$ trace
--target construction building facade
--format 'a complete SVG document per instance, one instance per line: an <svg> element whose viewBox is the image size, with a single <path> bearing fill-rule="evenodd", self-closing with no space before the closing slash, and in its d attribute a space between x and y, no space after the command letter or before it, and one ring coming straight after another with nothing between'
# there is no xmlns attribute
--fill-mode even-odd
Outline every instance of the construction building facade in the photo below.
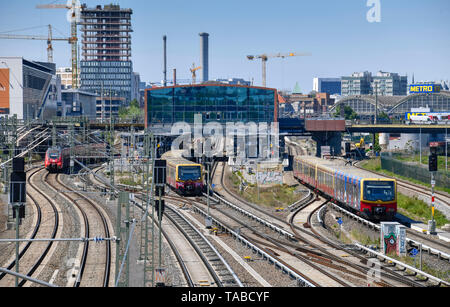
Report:
<svg viewBox="0 0 450 307"><path fill-rule="evenodd" d="M132 30L131 21L132 10L122 8L118 5L111 4L103 7L99 5L94 8L87 8L85 4L82 9L81 18L82 46L82 59L80 63L81 71L81 89L87 91L97 94L97 118L109 118L109 115L117 116L120 107L130 102L132 98L132 83L133 69L131 59L131 34Z"/></svg>

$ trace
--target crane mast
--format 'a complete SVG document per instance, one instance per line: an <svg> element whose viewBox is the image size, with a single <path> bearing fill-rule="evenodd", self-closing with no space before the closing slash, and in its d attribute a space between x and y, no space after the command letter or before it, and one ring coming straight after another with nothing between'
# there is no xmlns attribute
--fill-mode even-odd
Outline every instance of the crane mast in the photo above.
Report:
<svg viewBox="0 0 450 307"><path fill-rule="evenodd" d="M201 65L200 67L195 67L195 63L194 62L192 69L190 69L190 70L192 74L193 83L195 86L196 82L196 71L200 70L201 69L202 69Z"/></svg>
<svg viewBox="0 0 450 307"><path fill-rule="evenodd" d="M82 6L77 5L77 0L72 0L72 5L58 4L37 5L36 8L41 9L66 9L70 10L68 14L70 18L71 28L71 36L69 40L71 47L72 76L72 87L77 90L79 86L78 83L78 61L77 46L78 42L77 27L77 19L80 17L76 15L81 12Z"/></svg>
<svg viewBox="0 0 450 307"><path fill-rule="evenodd" d="M52 35L52 29L51 25L48 25L48 37L33 35L28 35L6 34L0 34L0 39L15 39L36 40L42 40L47 41L47 54L49 64L54 62L53 55L53 46L52 42L55 41L66 41L70 43L70 38L54 37Z"/></svg>

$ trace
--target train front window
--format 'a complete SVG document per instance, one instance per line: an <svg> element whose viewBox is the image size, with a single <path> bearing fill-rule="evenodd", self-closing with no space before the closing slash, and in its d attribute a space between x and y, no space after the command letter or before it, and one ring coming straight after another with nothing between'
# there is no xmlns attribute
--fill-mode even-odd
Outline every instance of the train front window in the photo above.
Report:
<svg viewBox="0 0 450 307"><path fill-rule="evenodd" d="M200 180L201 178L201 170L200 166L180 166L178 170L178 174L179 180L186 181L190 180L193 181Z"/></svg>
<svg viewBox="0 0 450 307"><path fill-rule="evenodd" d="M58 159L60 155L61 154L57 151L53 151L49 152L49 158L52 159Z"/></svg>
<svg viewBox="0 0 450 307"><path fill-rule="evenodd" d="M371 201L391 201L395 200L395 187L394 182L390 181L366 181L364 184L364 200Z"/></svg>

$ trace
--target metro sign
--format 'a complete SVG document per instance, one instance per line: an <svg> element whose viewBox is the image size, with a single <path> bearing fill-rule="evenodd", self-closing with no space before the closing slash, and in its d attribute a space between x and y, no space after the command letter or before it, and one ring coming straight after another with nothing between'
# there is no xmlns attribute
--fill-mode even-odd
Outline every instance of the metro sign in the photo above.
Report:
<svg viewBox="0 0 450 307"><path fill-rule="evenodd" d="M409 89L411 94L414 93L439 93L441 89L440 85L434 84L413 84L412 86L411 84Z"/></svg>

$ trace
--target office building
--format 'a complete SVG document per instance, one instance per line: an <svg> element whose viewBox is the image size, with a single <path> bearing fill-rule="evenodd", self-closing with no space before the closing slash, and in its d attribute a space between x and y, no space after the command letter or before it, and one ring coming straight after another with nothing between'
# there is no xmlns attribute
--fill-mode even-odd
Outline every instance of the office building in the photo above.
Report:
<svg viewBox="0 0 450 307"><path fill-rule="evenodd" d="M366 72L354 73L350 76L345 76L341 78L342 85L341 86L341 96L364 95L368 95L371 91L372 74L370 72L364 71Z"/></svg>
<svg viewBox="0 0 450 307"><path fill-rule="evenodd" d="M60 80L56 75L56 67L54 63L50 63L30 61L20 57L0 57L0 116L8 115L9 116L16 115L19 120L37 119L50 119L56 115L57 102L61 100L61 87Z"/></svg>
<svg viewBox="0 0 450 307"><path fill-rule="evenodd" d="M314 78L313 83L313 90L318 93L327 93L331 95L341 95L341 79L339 78Z"/></svg>
<svg viewBox="0 0 450 307"><path fill-rule="evenodd" d="M373 93L377 92L377 95L384 96L403 96L407 95L407 87L408 83L407 80L407 76L400 76L399 74L379 71L376 76L372 77L371 88Z"/></svg>
<svg viewBox="0 0 450 307"><path fill-rule="evenodd" d="M345 76L341 78L342 85L341 86L341 95L344 96L368 95L391 96L405 96L407 93L407 76L400 76L399 74L379 71L374 77L370 72L365 71L365 72L354 73L350 76Z"/></svg>
<svg viewBox="0 0 450 307"><path fill-rule="evenodd" d="M109 4L103 7L99 5L94 8L88 8L84 4L81 16L82 48L82 59L80 63L81 69L81 90L95 93L98 95L97 102L97 114L105 114L101 111L106 101L101 97L108 97L108 103L111 103L113 116L117 116L119 108L124 104L130 103L132 96L132 89L133 69L131 59L131 35L132 31L131 20L132 10L122 8L118 5Z"/></svg>
<svg viewBox="0 0 450 307"><path fill-rule="evenodd" d="M194 124L194 116L198 114L202 115L203 124L210 122L218 122L223 124L229 122L241 122L246 123L253 122L258 123L263 122L270 123L278 121L278 95L275 89L237 85L217 84L202 84L200 85L177 86L158 88L151 88L146 90L146 126L159 125L163 124L171 125L177 122L185 122L190 124Z"/></svg>
<svg viewBox="0 0 450 307"><path fill-rule="evenodd" d="M282 95L286 105L287 103L293 107L285 107L285 110L290 110L296 115L302 117L306 116L307 117L319 116L327 112L335 103L335 99L333 99L329 93L318 93L306 95L304 94L296 94L294 93Z"/></svg>
<svg viewBox="0 0 450 307"><path fill-rule="evenodd" d="M91 120L95 120L97 118L96 111L96 99L97 95L90 92L86 92L76 89L66 89L61 91L62 95L62 103L58 107L58 114L56 115L63 117L84 116Z"/></svg>

